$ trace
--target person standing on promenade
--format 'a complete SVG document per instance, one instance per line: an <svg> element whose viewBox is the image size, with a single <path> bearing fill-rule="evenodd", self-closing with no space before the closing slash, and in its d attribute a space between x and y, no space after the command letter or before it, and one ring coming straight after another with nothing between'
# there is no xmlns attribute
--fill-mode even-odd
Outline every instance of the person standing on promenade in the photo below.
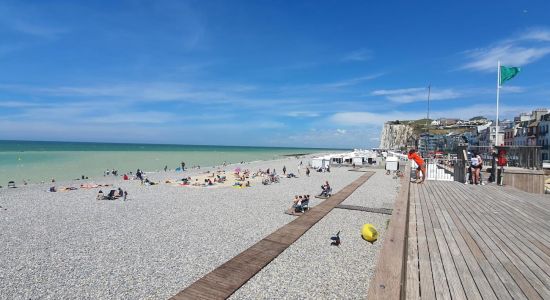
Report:
<svg viewBox="0 0 550 300"><path fill-rule="evenodd" d="M472 184L476 185L481 184L480 176L480 172L482 167L482 160L480 155L476 152L475 152L470 161L472 177Z"/></svg>
<svg viewBox="0 0 550 300"><path fill-rule="evenodd" d="M418 166L416 170L415 169L416 177L416 183L423 183L426 178L426 170L424 161L413 148L408 153L408 159L410 160L414 160L415 162ZM419 174L420 170L422 173L422 178L419 182Z"/></svg>

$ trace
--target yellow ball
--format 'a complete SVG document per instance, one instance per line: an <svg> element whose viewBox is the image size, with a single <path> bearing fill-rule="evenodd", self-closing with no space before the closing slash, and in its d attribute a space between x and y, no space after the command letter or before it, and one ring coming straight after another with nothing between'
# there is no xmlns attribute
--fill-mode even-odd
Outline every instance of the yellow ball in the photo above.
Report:
<svg viewBox="0 0 550 300"><path fill-rule="evenodd" d="M363 239L371 243L375 242L378 238L378 232L372 224L364 224L361 230L361 235Z"/></svg>

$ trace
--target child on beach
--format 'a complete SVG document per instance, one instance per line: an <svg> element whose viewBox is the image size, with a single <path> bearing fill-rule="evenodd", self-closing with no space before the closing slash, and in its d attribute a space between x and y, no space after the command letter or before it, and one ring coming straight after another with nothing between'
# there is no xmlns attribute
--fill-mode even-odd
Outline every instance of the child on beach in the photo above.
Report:
<svg viewBox="0 0 550 300"><path fill-rule="evenodd" d="M424 160L417 154L416 150L412 149L411 149L408 154L408 159L410 160L414 160L415 162L418 166L416 170L415 169L416 177L416 183L423 183L426 177L426 170ZM419 177L419 174L420 170L422 173L422 178L420 181Z"/></svg>

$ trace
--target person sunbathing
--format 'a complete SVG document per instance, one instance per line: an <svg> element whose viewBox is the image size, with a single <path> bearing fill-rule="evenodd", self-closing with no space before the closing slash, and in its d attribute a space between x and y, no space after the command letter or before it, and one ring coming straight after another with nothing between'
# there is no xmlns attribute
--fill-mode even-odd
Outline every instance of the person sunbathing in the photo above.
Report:
<svg viewBox="0 0 550 300"><path fill-rule="evenodd" d="M302 196L295 195L294 200L293 198L293 203L289 211L296 212L298 208L300 205L301 199L302 201Z"/></svg>
<svg viewBox="0 0 550 300"><path fill-rule="evenodd" d="M331 188L327 180L324 185L321 186L322 190L320 196L329 197L331 192Z"/></svg>

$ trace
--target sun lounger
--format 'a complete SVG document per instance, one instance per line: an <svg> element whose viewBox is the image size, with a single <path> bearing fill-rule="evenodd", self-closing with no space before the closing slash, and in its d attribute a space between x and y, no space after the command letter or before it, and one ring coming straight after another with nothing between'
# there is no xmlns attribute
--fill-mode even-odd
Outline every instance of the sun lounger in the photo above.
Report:
<svg viewBox="0 0 550 300"><path fill-rule="evenodd" d="M10 188L16 188L15 183L14 181L9 181L7 187Z"/></svg>

